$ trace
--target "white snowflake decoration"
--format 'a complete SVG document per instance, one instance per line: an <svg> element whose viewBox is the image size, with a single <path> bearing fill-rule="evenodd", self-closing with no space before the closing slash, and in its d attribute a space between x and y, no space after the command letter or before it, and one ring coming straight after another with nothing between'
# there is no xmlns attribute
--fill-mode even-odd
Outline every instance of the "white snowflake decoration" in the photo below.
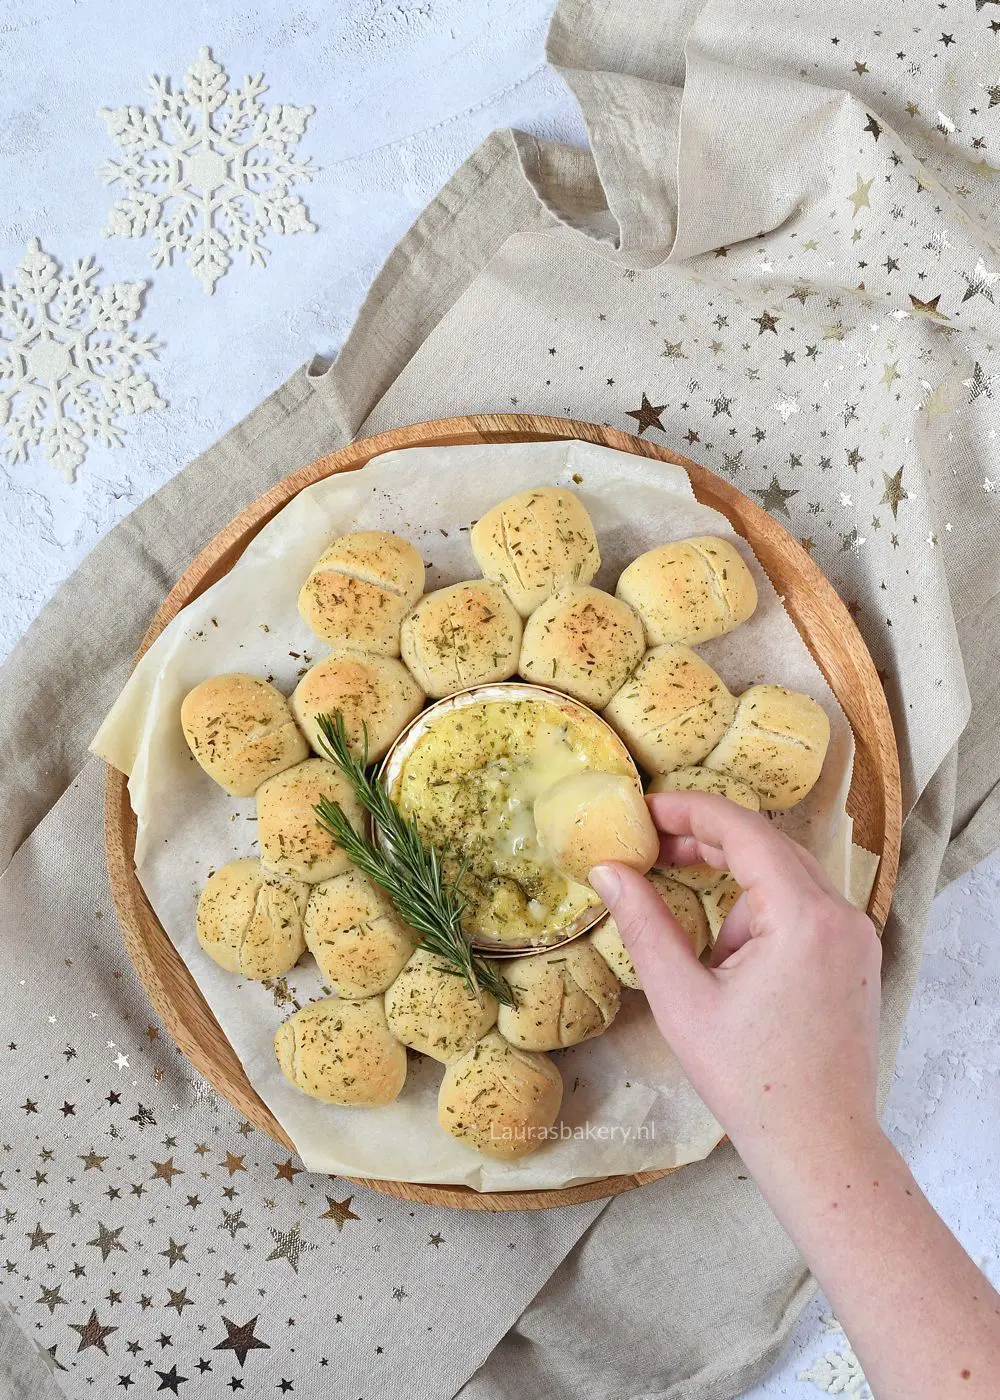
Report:
<svg viewBox="0 0 1000 1400"><path fill-rule="evenodd" d="M156 343L152 337L137 337L128 327L139 314L145 282L120 282L102 288L96 285L97 267L93 258L76 262L69 274L61 274L57 262L42 250L37 239L31 241L10 285L0 284L0 427L6 431L9 459L13 464L26 459L30 448L41 445L51 465L71 482L87 451L87 438L112 447L121 445L118 413L134 414L165 406L149 378L136 367L140 360L155 353Z"/></svg>
<svg viewBox="0 0 1000 1400"><path fill-rule="evenodd" d="M844 1342L844 1351L828 1351L813 1363L809 1369L799 1373L799 1380L811 1382L819 1391L829 1394L852 1397L856 1400L872 1400L872 1393L857 1357L837 1319L830 1314L821 1319L824 1330L835 1334Z"/></svg>
<svg viewBox="0 0 1000 1400"><path fill-rule="evenodd" d="M120 183L126 192L114 205L104 234L137 238L154 230L153 267L172 264L175 252L185 256L188 265L209 295L231 264L233 254L244 253L251 264L264 266L268 251L262 240L267 231L283 234L315 231L302 199L289 191L294 184L312 179L317 167L292 153L314 108L279 104L265 110L260 96L268 90L262 74L247 77L238 92L229 93L229 77L204 46L196 62L188 69L182 91L174 92L169 79L150 78L155 101L150 112L134 106L98 111L124 155L121 161L108 161L101 171L108 185Z"/></svg>

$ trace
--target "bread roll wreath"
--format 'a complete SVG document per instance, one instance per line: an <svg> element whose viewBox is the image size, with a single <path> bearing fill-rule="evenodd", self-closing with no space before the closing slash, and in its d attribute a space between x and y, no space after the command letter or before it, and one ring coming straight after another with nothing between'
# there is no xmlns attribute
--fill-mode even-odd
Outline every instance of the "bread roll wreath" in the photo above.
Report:
<svg viewBox="0 0 1000 1400"><path fill-rule="evenodd" d="M384 756L426 703L519 676L600 712L648 777L648 791L714 791L752 810L785 810L804 799L820 775L831 733L826 714L812 697L765 683L734 696L694 647L738 628L757 607L754 578L732 541L706 536L665 543L639 556L623 571L613 595L593 586L601 555L592 522L580 498L564 487L540 487L500 502L475 523L470 544L482 576L424 594L424 563L408 540L377 530L332 539L301 587L299 612L331 652L308 670L288 699L263 679L241 674L209 677L184 697L180 718L183 735L202 770L233 796L256 797L260 859L235 861L211 875L198 901L197 935L204 952L228 972L256 981L282 975L308 950L333 994L304 1006L278 1028L274 1048L282 1073L302 1093L348 1108L390 1104L405 1087L408 1048L444 1064L437 1118L444 1131L483 1154L511 1159L541 1147L557 1119L562 1095L561 1074L547 1055L609 1030L625 989L642 990L637 972L609 914L587 935L535 954L500 961L477 954L461 927L463 896L414 816L403 815L369 765ZM578 888L595 863L624 859L649 877L700 955L710 948L741 891L730 875L709 866L656 869L659 842L635 777L599 772L549 755L550 778L514 839Z"/></svg>

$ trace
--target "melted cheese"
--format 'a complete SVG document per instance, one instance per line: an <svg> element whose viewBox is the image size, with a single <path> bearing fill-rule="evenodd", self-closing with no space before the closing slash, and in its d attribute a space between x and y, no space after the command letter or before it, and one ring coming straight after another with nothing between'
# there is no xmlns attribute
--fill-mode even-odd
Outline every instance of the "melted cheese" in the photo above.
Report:
<svg viewBox="0 0 1000 1400"><path fill-rule="evenodd" d="M444 712L425 731L403 763L392 794L405 813L414 817L424 838L441 850L447 874L454 875L465 864L462 887L468 901L462 924L473 940L517 947L556 941L561 930L599 902L591 888L570 882L555 870L538 847L533 816L533 801L557 780L587 768L628 774L629 761L615 738L596 717L547 699L486 700Z"/></svg>

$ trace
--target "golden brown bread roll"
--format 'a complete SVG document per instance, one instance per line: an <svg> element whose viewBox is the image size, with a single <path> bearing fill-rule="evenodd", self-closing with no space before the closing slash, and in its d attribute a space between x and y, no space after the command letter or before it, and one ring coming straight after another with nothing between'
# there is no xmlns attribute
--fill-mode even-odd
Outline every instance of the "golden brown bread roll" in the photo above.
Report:
<svg viewBox="0 0 1000 1400"><path fill-rule="evenodd" d="M511 496L487 512L471 530L471 546L477 563L486 578L502 586L522 617L526 617L551 594L571 584L589 584L600 568L600 554L591 518L575 493L560 487L540 487Z"/></svg>
<svg viewBox="0 0 1000 1400"><path fill-rule="evenodd" d="M617 596L629 604L642 618L650 648L674 641L694 645L728 633L750 617L757 605L757 593L752 575L736 547L730 541L709 535L666 543L637 557L622 573L616 589Z"/></svg>
<svg viewBox="0 0 1000 1400"><path fill-rule="evenodd" d="M464 1054L447 1066L438 1094L438 1123L448 1134L483 1154L499 1158L516 1158L537 1150L545 1141L559 1113L563 1087L559 1071L547 1056L513 1047L496 1031L492 1031Z"/></svg>
<svg viewBox="0 0 1000 1400"><path fill-rule="evenodd" d="M257 859L241 859L227 864L211 874L197 901L196 932L201 947L221 968L257 981L282 976L293 967L305 950L303 920L308 894L307 885L266 873Z"/></svg>
<svg viewBox="0 0 1000 1400"><path fill-rule="evenodd" d="M715 671L690 648L680 644L666 644L648 652L631 678L615 694L603 712L638 761L653 774L665 774L703 759L724 734L736 712L736 701Z"/></svg>
<svg viewBox="0 0 1000 1400"><path fill-rule="evenodd" d="M637 782L631 777L586 771L562 779L544 791L534 802L534 817L539 844L545 856L568 879L585 885L591 868L607 861L620 861L644 874L653 865L659 850L659 839Z"/></svg>
<svg viewBox="0 0 1000 1400"><path fill-rule="evenodd" d="M648 878L691 941L695 954L699 957L709 943L709 929L706 913L693 890L674 881L657 870L649 871ZM642 990L642 984L631 957L622 940L615 919L609 914L587 939L624 985L635 990ZM717 880L720 872L715 872Z"/></svg>
<svg viewBox="0 0 1000 1400"><path fill-rule="evenodd" d="M518 671L527 680L559 690L596 709L603 708L639 662L645 649L642 624L629 606L599 589L586 586L574 586L559 591L536 609L525 624Z"/></svg>
<svg viewBox="0 0 1000 1400"><path fill-rule="evenodd" d="M367 731L369 763L379 760L406 725L420 711L424 698L423 693L405 666L394 658L338 651L311 667L303 677L290 698L291 710L314 752L325 756L316 717L339 710L343 717L346 735L353 752L360 758L363 742L363 726Z"/></svg>
<svg viewBox="0 0 1000 1400"><path fill-rule="evenodd" d="M707 920L712 944L716 942L724 920L743 892L741 888L731 875L724 874L713 886L702 893L701 900Z"/></svg>
<svg viewBox="0 0 1000 1400"><path fill-rule="evenodd" d="M312 887L305 912L304 932L306 944L316 960L323 977L337 996L347 999L365 998L382 993L390 986L414 951L417 938L401 921L390 899L358 870L352 868L337 876Z"/></svg>
<svg viewBox="0 0 1000 1400"><path fill-rule="evenodd" d="M351 865L348 858L318 821L315 809L322 797L338 802L357 831L365 830L365 814L347 781L334 765L318 758L310 758L268 780L257 792L258 841L262 865L265 870L310 884L322 882L342 873Z"/></svg>
<svg viewBox="0 0 1000 1400"><path fill-rule="evenodd" d="M389 1032L381 996L353 1002L329 997L306 1005L278 1028L274 1044L278 1063L285 1077L299 1090L324 1102L349 1107L379 1107L394 1101L404 1085L407 1069L406 1049Z"/></svg>
<svg viewBox="0 0 1000 1400"><path fill-rule="evenodd" d="M482 992L483 1006L479 1005L461 977L442 970L441 958L422 948L417 948L385 993L386 1015L394 1035L405 1044L444 1063L455 1059L473 1046L497 1021L497 1001L488 993Z"/></svg>
<svg viewBox="0 0 1000 1400"><path fill-rule="evenodd" d="M821 706L810 696L775 685L763 684L751 687L741 695L731 725L704 759L704 766L733 775L754 787L765 810L782 810L794 806L808 794L820 775L830 739L829 719Z"/></svg>
<svg viewBox="0 0 1000 1400"><path fill-rule="evenodd" d="M314 566L300 592L298 606L301 617L321 639L348 648L389 656L399 656L399 629L403 618L423 592L425 570L420 555L409 542L387 531L354 532L334 539Z"/></svg>
<svg viewBox="0 0 1000 1400"><path fill-rule="evenodd" d="M294 723L287 699L271 684L242 672L209 677L189 692L181 705L181 725L190 750L202 769L234 797L251 797L266 779L306 758L309 747Z"/></svg>
<svg viewBox="0 0 1000 1400"><path fill-rule="evenodd" d="M471 686L505 680L516 673L521 644L522 626L520 617L500 586L480 580L461 582L425 595L403 622L401 640L403 659L426 694L438 699Z"/></svg>
<svg viewBox="0 0 1000 1400"><path fill-rule="evenodd" d="M513 1045L532 1051L549 1051L571 1046L603 1033L612 1022L619 1008L620 988L614 973L588 940L580 939L541 955L504 960L501 971L514 992L516 1007L500 1005L496 1028Z"/></svg>
<svg viewBox="0 0 1000 1400"><path fill-rule="evenodd" d="M716 793L750 810L760 811L760 797L749 785L727 773L718 772L701 766L684 767L666 775L659 775L649 784L649 794L672 791L695 791ZM681 867L661 867L673 880L699 891L709 888L718 881L722 872L708 864L699 863Z"/></svg>

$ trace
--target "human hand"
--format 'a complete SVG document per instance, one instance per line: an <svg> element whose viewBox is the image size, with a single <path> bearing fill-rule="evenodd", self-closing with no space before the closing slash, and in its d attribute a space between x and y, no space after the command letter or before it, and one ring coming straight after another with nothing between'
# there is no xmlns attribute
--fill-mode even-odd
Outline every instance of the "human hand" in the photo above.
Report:
<svg viewBox="0 0 1000 1400"><path fill-rule="evenodd" d="M687 937L648 881L627 867L611 862L590 872L591 883L608 906L637 969L657 1024L698 1093L717 1117L755 1175L766 1174L772 1165L844 1148L880 1135L875 1106L877 1068L881 947L872 923L836 891L815 859L759 815L714 794L679 792L651 796L648 807L662 836L659 864L666 866L704 862L731 873L744 891L723 925L709 967L697 961Z"/></svg>

